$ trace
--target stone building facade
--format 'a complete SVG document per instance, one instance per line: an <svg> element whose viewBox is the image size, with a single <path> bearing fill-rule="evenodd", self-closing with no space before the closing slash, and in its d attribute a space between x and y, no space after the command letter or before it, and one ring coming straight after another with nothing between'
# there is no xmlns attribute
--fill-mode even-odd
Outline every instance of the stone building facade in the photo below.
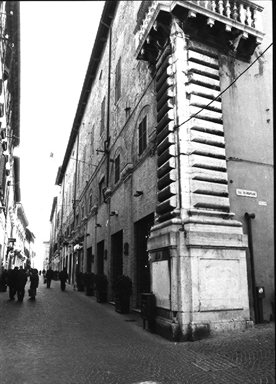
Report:
<svg viewBox="0 0 276 384"><path fill-rule="evenodd" d="M270 318L273 292L273 264L272 207L272 152L271 37L271 3L241 0L233 1L211 1L178 1L106 2L102 15L63 162L58 171L56 183L61 189L56 201L56 215L50 215L56 236L55 253L50 252L50 261L56 258L68 268L71 284L75 281L76 271L105 273L110 281L119 274L131 276L133 283L132 309L141 309L141 292L153 292L156 300L156 332L174 340L196 339L220 331L245 328L260 319L256 286L265 286L266 296L263 303L264 319ZM265 32L260 25L261 19L265 20ZM110 290L109 299L114 300Z"/></svg>
<svg viewBox="0 0 276 384"><path fill-rule="evenodd" d="M17 249L22 251L22 264L24 261L24 246L23 246L25 235L23 228L26 224L26 219L25 214L22 216L20 189L20 159L15 152L20 143L20 10L18 1L0 1L0 53L1 57L0 74L0 131L1 135L0 139L1 143L0 150L0 256L0 274L3 267L7 268L21 260L21 253L18 253L18 259L14 251Z"/></svg>

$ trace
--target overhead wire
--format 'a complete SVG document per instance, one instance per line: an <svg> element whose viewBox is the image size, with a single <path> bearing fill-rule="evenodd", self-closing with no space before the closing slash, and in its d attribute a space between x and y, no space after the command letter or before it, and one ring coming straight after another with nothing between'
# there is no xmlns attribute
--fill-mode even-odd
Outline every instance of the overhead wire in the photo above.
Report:
<svg viewBox="0 0 276 384"><path fill-rule="evenodd" d="M179 128L180 127L189 121L194 118L198 115L203 111L208 108L211 104L220 98L222 94L224 94L228 89L232 87L235 82L242 76L259 60L261 56L263 56L266 51L273 45L273 41L253 62L243 71L222 91L213 99L205 106L203 107L197 112L188 118L188 119L181 123L176 126L175 128Z"/></svg>
<svg viewBox="0 0 276 384"><path fill-rule="evenodd" d="M232 87L234 83L250 69L265 53L273 44L273 41L263 52L259 54L257 58L242 72L222 91L213 99L205 106L203 107L197 112L188 118L188 119L181 123L176 126L175 129L176 129L182 126L205 110L214 102L220 98L226 91ZM141 101L150 87L154 80L155 80L157 73L155 73L140 97L135 106L128 117L128 119L122 128L121 131L124 129L127 123L130 119L138 107ZM166 44L163 49L163 51L167 48L168 44ZM72 130L79 131L73 128L72 128ZM94 166L98 165L92 164L90 165ZM81 161L83 160L78 160ZM89 164L91 163L86 163Z"/></svg>
<svg viewBox="0 0 276 384"><path fill-rule="evenodd" d="M174 128L177 128L183 125L189 121L200 113L207 108L214 102L221 97L221 95L225 93L234 83L256 63L273 44L273 42L248 66L248 67L229 84L224 90L220 92L218 96L210 101L206 106L202 107L202 109L188 118L188 119L183 122L179 124ZM155 78L157 74L156 72L152 77L151 81L148 84L129 116L127 121L121 130L123 130L129 120L132 116L135 111L138 107L142 99L150 87ZM167 48L168 44L167 43L163 49L163 51Z"/></svg>

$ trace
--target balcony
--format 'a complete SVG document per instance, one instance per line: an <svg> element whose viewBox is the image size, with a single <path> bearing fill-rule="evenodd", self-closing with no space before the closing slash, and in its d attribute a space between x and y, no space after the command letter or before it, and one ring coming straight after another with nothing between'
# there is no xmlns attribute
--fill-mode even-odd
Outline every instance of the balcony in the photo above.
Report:
<svg viewBox="0 0 276 384"><path fill-rule="evenodd" d="M236 52L241 56L248 59L253 53L257 45L261 43L264 36L260 24L260 16L264 8L248 0L189 0L161 1L143 2L137 16L137 24L134 31L136 44L136 58L154 62L156 52L162 48L169 37L171 21L175 18L180 27L187 35L202 39L225 50Z"/></svg>

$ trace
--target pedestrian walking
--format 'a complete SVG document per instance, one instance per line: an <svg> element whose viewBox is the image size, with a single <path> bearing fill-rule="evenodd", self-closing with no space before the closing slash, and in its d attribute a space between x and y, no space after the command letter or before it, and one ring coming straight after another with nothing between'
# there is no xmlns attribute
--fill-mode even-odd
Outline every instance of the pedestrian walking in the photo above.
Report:
<svg viewBox="0 0 276 384"><path fill-rule="evenodd" d="M22 266L21 266L17 275L16 282L16 286L18 302L23 302L23 301L25 294L25 286L27 282L27 275L24 270Z"/></svg>
<svg viewBox="0 0 276 384"><path fill-rule="evenodd" d="M65 266L62 271L59 274L60 286L62 291L64 291L66 287L66 282L68 278L68 274Z"/></svg>
<svg viewBox="0 0 276 384"><path fill-rule="evenodd" d="M53 279L53 272L51 268L51 267L47 270L46 274L47 286L47 288L50 288L52 277Z"/></svg>
<svg viewBox="0 0 276 384"><path fill-rule="evenodd" d="M15 299L16 289L17 276L18 272L18 267L13 268L15 269L10 269L8 273L8 278L9 294L9 298L10 300L14 300Z"/></svg>
<svg viewBox="0 0 276 384"><path fill-rule="evenodd" d="M39 280L38 271L37 269L33 269L30 276L30 285L29 292L30 300L35 300L35 299L37 288L39 284Z"/></svg>
<svg viewBox="0 0 276 384"><path fill-rule="evenodd" d="M46 276L46 272L44 268L42 272L43 278L43 282L45 285L47 281Z"/></svg>

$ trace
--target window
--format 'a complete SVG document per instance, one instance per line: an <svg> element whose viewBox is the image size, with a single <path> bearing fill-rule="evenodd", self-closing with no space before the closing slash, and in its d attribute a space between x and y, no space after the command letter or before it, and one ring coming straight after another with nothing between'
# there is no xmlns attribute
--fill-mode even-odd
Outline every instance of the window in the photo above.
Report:
<svg viewBox="0 0 276 384"><path fill-rule="evenodd" d="M101 204L104 200L104 198L103 194L105 185L105 179L103 176L99 183L99 203Z"/></svg>
<svg viewBox="0 0 276 384"><path fill-rule="evenodd" d="M104 98L101 105L101 126L100 133L101 135L104 131L105 125L105 96Z"/></svg>
<svg viewBox="0 0 276 384"><path fill-rule="evenodd" d="M89 211L91 211L92 207L92 194L90 194L89 199Z"/></svg>
<svg viewBox="0 0 276 384"><path fill-rule="evenodd" d="M76 217L76 228L79 224L79 214L77 214Z"/></svg>
<svg viewBox="0 0 276 384"><path fill-rule="evenodd" d="M121 57L118 61L116 68L115 77L115 104L117 103L121 96Z"/></svg>
<svg viewBox="0 0 276 384"><path fill-rule="evenodd" d="M147 146L147 117L146 115L140 123L138 128L139 142L139 155L141 155L143 153Z"/></svg>
<svg viewBox="0 0 276 384"><path fill-rule="evenodd" d="M117 183L119 181L120 177L120 155L118 155L115 159L115 183Z"/></svg>
<svg viewBox="0 0 276 384"><path fill-rule="evenodd" d="M81 214L82 220L84 218L85 214L84 205L82 205L81 210Z"/></svg>

